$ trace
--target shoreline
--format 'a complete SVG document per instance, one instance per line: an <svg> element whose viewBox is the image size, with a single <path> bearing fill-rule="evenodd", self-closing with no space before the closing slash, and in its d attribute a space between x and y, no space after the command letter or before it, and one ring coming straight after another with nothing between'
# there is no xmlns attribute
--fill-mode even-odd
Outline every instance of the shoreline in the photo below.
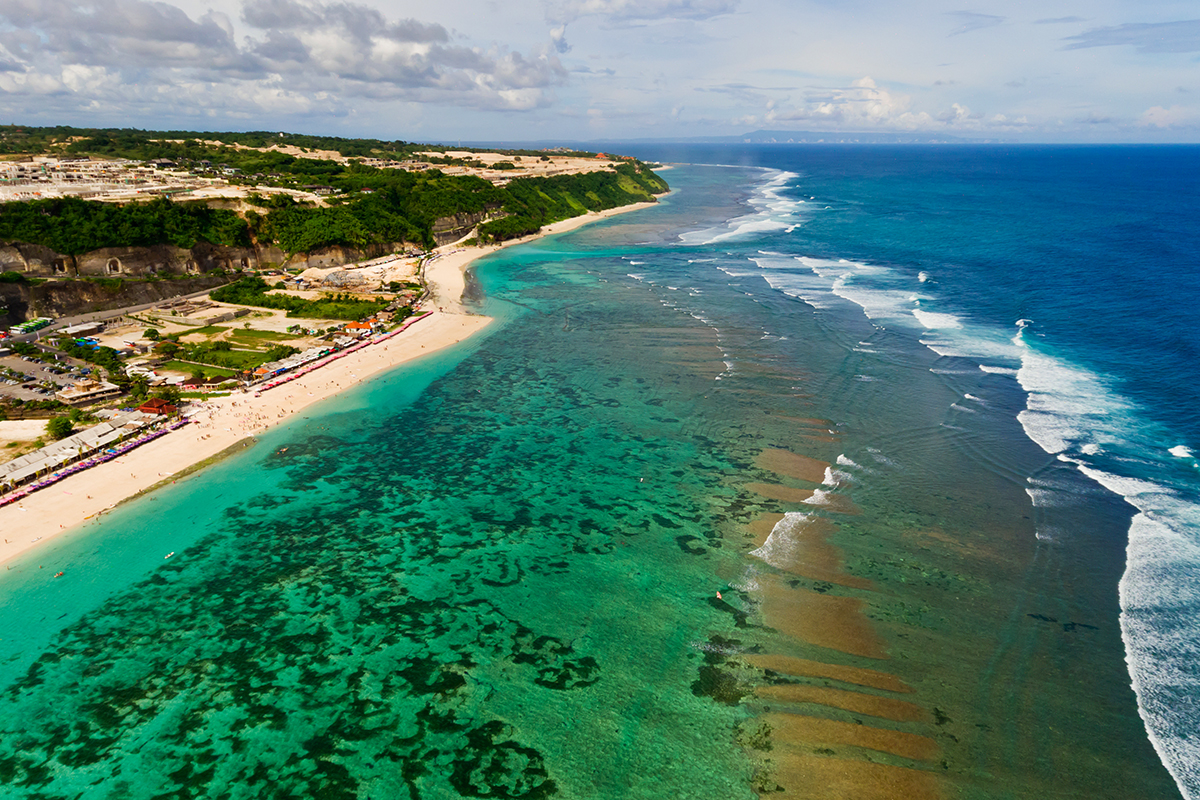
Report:
<svg viewBox="0 0 1200 800"><path fill-rule="evenodd" d="M241 392L189 405L191 423L106 463L87 469L0 509L0 562L6 562L113 508L198 471L248 445L256 435L288 422L295 414L379 374L472 337L489 325L493 318L469 313L460 300L466 285L465 272L473 261L498 250L571 230L614 215L653 206L655 203L637 203L597 213L590 213L548 225L538 233L496 245L466 248L447 245L424 268L429 295L424 305L429 311L392 338L369 346L266 392Z"/></svg>

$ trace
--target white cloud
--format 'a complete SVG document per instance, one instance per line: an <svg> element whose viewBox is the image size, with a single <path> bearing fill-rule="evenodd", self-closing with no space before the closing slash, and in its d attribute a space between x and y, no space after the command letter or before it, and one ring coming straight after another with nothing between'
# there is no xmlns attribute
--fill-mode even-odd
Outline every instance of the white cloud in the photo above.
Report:
<svg viewBox="0 0 1200 800"><path fill-rule="evenodd" d="M1138 124L1143 127L1164 128L1188 127L1200 123L1200 111L1179 105L1173 105L1168 108L1161 106L1154 106L1143 113Z"/></svg>
<svg viewBox="0 0 1200 800"><path fill-rule="evenodd" d="M0 92L12 95L75 93L79 105L97 100L104 104L138 97L146 88L168 86L178 90L165 94L166 102L179 107L193 85L207 87L199 102L218 108L251 106L257 97L265 114L280 107L305 108L299 98L324 93L346 103L358 98L404 100L487 109L526 110L547 104L549 90L564 83L568 75L549 46L527 56L500 46L474 47L453 40L442 24L391 18L376 9L353 2L323 3L318 0L245 0L240 17L252 31L239 42L228 15L210 11L194 19L178 6L144 0L0 0L0 44L10 56L6 72L0 56Z"/></svg>
<svg viewBox="0 0 1200 800"><path fill-rule="evenodd" d="M909 130L931 127L936 123L926 112L911 112L911 97L893 93L878 86L871 77L862 77L846 87L811 93L802 106L787 108L770 108L766 115L766 122L816 122L822 127L836 127L850 130L886 128Z"/></svg>

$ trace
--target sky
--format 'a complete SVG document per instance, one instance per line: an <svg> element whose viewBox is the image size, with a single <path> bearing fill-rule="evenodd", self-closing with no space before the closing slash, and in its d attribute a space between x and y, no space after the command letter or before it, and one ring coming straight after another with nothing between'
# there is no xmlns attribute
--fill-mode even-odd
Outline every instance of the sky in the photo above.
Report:
<svg viewBox="0 0 1200 800"><path fill-rule="evenodd" d="M201 130L272 130L408 141L576 141L737 135L751 131L910 133L1036 142L1200 142L1200 4L1193 0L1040 0L969 4L956 0L554 0L214 0L0 0L0 123Z"/></svg>

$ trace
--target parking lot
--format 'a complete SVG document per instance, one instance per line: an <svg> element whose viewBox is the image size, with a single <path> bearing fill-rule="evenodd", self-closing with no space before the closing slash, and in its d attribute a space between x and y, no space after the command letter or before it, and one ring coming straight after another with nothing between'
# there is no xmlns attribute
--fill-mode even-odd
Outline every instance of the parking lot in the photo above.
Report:
<svg viewBox="0 0 1200 800"><path fill-rule="evenodd" d="M15 355L0 357L0 396L14 397L25 401L53 399L56 391L70 386L90 373L92 367L60 355L57 362L48 354L36 357L24 357Z"/></svg>

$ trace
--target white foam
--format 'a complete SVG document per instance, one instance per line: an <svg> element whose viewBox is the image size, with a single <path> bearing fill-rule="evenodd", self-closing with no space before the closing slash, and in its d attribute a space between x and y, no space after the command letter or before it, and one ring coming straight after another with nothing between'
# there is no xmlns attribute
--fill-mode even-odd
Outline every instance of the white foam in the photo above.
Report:
<svg viewBox="0 0 1200 800"><path fill-rule="evenodd" d="M1096 432L1104 432L1111 437L1113 424L1129 417L1133 411L1132 405L1108 389L1097 375L1024 345L1021 365L1017 375L1018 382L1028 394L1026 409L1017 416L1030 438L1050 454L1063 452L1074 444L1097 440Z"/></svg>
<svg viewBox="0 0 1200 800"><path fill-rule="evenodd" d="M818 506L825 506L830 505L830 491L823 489L816 489L810 497L802 501L807 504Z"/></svg>
<svg viewBox="0 0 1200 800"><path fill-rule="evenodd" d="M772 288L786 295L797 298L817 309L825 309L833 307L834 302L828 290L810 276L797 275L793 273L764 272L760 275Z"/></svg>
<svg viewBox="0 0 1200 800"><path fill-rule="evenodd" d="M775 525L762 546L750 552L751 555L779 569L785 569L797 563L797 551L807 535L807 528L818 517L802 512L787 512Z"/></svg>
<svg viewBox="0 0 1200 800"><path fill-rule="evenodd" d="M865 468L855 462L844 454L839 454L835 461L840 466L852 468L858 470L864 470Z"/></svg>
<svg viewBox="0 0 1200 800"><path fill-rule="evenodd" d="M1200 682L1193 665L1200 660L1200 511L1189 480L1177 484L1177 458L1189 458L1192 452L1182 444L1165 451L1159 443L1167 434L1096 374L1038 349L1024 339L1029 322L1023 320L1014 339L1023 350L1018 380L1027 393L1027 408L1017 416L1031 439L1062 463L1070 464L1105 490L1123 498L1138 511L1129 528L1125 571L1120 584L1122 636L1140 712L1153 745L1187 798L1200 797L1200 741L1194 735L1194 696L1200 696ZM1035 487L1029 492L1036 505L1049 505L1069 495L1063 489L1043 491ZM1038 528L1039 537L1060 535Z"/></svg>
<svg viewBox="0 0 1200 800"><path fill-rule="evenodd" d="M835 488L852 482L852 476L845 471L833 469L832 467L826 467L823 479L822 484Z"/></svg>
<svg viewBox="0 0 1200 800"><path fill-rule="evenodd" d="M772 231L792 231L800 222L797 215L802 201L784 197L781 192L788 184L800 176L790 172L774 170L766 170L768 178L748 201L754 213L728 220L724 227L686 232L679 237L685 244L698 245L707 245Z"/></svg>
<svg viewBox="0 0 1200 800"><path fill-rule="evenodd" d="M1030 440L1095 481L1098 489L1122 496L1139 511L1130 532L1127 572L1121 583L1122 629L1140 710L1155 746L1188 798L1200 798L1200 740L1190 728L1192 717L1182 715L1180 700L1194 708L1191 698L1200 696L1200 680L1193 665L1200 662L1200 548L1200 507L1166 478L1181 460L1195 458L1190 446L1165 447L1164 437L1133 404L1107 385L1102 377L1043 350L1047 337L1037 331L1033 320L1021 318L1010 329L981 325L937 306L938 299L913 293L914 280L893 270L855 262L798 256L795 260L807 274L772 256L754 260L771 287L819 308L836 304L835 297L857 304L877 328L909 328L927 348L942 356L970 359L985 374L1015 378L1026 393L1026 408L1017 416ZM1079 492L1069 484L1031 481L1026 490L1034 507L1047 508L1072 503ZM1079 532L1038 521L1035 533L1040 541L1058 542ZM828 490L820 488L807 502L816 506L828 502ZM883 465L896 466L878 450L868 449L871 458ZM934 285L928 273L921 272L915 284ZM951 405L956 411L973 412L975 408L962 402ZM871 342L860 342L854 349L869 353ZM963 400L983 404L983 399L967 393ZM836 486L833 470L827 477L828 488ZM872 381L872 376L859 374L857 381ZM939 364L934 372L952 372Z"/></svg>
<svg viewBox="0 0 1200 800"><path fill-rule="evenodd" d="M984 405L986 401L979 397L969 393L964 394L965 399L980 403Z"/></svg>
<svg viewBox="0 0 1200 800"><path fill-rule="evenodd" d="M1190 523L1160 512L1144 511L1135 516L1130 527L1126 571L1119 585L1121 611L1120 622L1127 660L1141 717L1157 752L1186 798L1200 797L1200 740L1191 728L1195 697L1200 696L1200 680L1194 665L1200 662L1200 639L1196 635L1195 621L1200 600L1200 546L1194 533L1200 521L1191 516Z"/></svg>
<svg viewBox="0 0 1200 800"><path fill-rule="evenodd" d="M939 313L924 311L920 309L916 309L912 312L914 317L927 329L960 329L963 327L961 319L955 315L947 313Z"/></svg>
<svg viewBox="0 0 1200 800"><path fill-rule="evenodd" d="M1068 504L1063 500L1064 496L1062 492L1056 489L1052 489L1032 487L1026 487L1025 491L1030 498L1032 504L1035 508L1061 506Z"/></svg>
<svg viewBox="0 0 1200 800"><path fill-rule="evenodd" d="M771 255L752 259L764 271L763 276L773 288L801 299L815 308L833 307L832 295L859 306L866 317L879 328L898 327L921 333L921 343L938 355L984 361L1015 374L1021 351L1003 331L970 323L956 313L929 307L937 298L914 292L911 275L886 267L851 260L796 256L794 261L808 270L811 275L796 272L794 265Z"/></svg>

